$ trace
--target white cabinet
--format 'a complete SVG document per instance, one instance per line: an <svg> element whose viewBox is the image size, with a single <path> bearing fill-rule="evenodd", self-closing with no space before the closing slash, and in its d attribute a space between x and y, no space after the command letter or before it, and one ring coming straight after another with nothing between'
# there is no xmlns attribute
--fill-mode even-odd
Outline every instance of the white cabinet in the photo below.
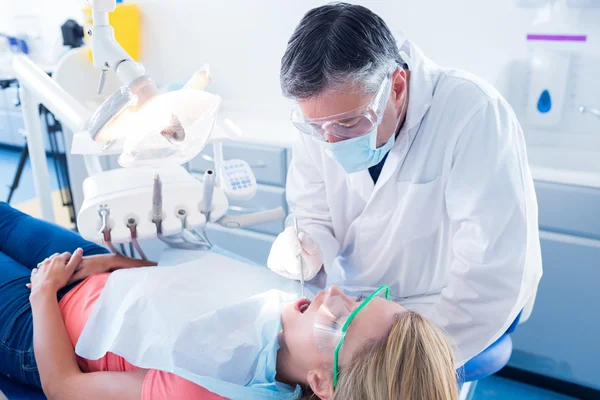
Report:
<svg viewBox="0 0 600 400"><path fill-rule="evenodd" d="M600 289L600 240L588 239L541 231L541 238L544 272L538 292L534 309L530 319L516 329L513 335L514 350L509 365L518 368L539 374L589 387L600 389L600 375L597 370L598 360L600 353Z"/></svg>
<svg viewBox="0 0 600 400"><path fill-rule="evenodd" d="M513 335L514 349L509 366L600 390L600 375L596 370L600 348L600 289L600 190L596 189L542 182L536 182L539 210L539 218L544 274L541 280L533 312L529 320L518 327Z"/></svg>

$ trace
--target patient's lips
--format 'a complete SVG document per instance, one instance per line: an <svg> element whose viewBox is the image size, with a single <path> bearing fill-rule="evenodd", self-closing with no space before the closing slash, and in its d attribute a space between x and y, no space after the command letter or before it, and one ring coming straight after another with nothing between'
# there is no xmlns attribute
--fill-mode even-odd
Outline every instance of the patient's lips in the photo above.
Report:
<svg viewBox="0 0 600 400"><path fill-rule="evenodd" d="M303 313L306 311L311 303L308 299L304 298L300 299L295 303L295 308L298 312Z"/></svg>

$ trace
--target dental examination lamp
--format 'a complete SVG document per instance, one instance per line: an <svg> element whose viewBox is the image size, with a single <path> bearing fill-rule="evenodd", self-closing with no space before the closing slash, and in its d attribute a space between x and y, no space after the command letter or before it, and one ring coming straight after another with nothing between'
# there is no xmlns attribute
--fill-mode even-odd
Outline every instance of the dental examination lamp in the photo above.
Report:
<svg viewBox="0 0 600 400"><path fill-rule="evenodd" d="M114 38L114 30L109 24L109 13L116 10L116 0L88 0L92 10L93 26L89 31L94 67L101 71L98 93L103 91L106 75L109 70L113 71L124 86L110 96L93 115L89 127L89 133L94 141L102 144L105 150L120 140L124 151L119 158L119 164L124 167L148 166L159 167L179 165L188 161L200 152L205 145L215 120L220 102L220 97L203 91L209 82L209 72L207 67L197 72L183 89L166 93L159 93L154 81L146 75L144 67L133 60Z"/></svg>
<svg viewBox="0 0 600 400"><path fill-rule="evenodd" d="M46 161L36 104L43 103L74 135L71 153L84 155L88 176L83 183L84 201L78 213L78 226L80 235L89 240L106 244L113 252L118 253L115 244L120 244L122 253L126 243L145 259L137 239L158 238L172 247L184 249L209 249L212 245L204 233L207 222L214 222L231 229L282 219L286 212L281 208L234 216L225 215L229 207L228 196L238 199L249 199L256 191L256 180L248 164L241 160L223 160L222 141L239 137L239 132L230 120L224 123L236 136L210 137L216 121L221 98L204 90L210 81L209 69L205 67L195 73L183 88L174 92L160 93L152 79L145 75L144 67L135 62L116 41L107 15L116 9L116 0L88 0L92 8L93 26L89 31L94 67L101 71L98 92L102 92L107 71L112 70L124 86L108 97L93 115L25 56L16 57L12 65L21 86L21 95L35 184L44 220L53 220L47 167L42 168ZM208 142L214 145L215 169L206 171L202 181L192 176L181 166L199 154ZM119 154L119 164L125 168L103 171L98 156Z"/></svg>

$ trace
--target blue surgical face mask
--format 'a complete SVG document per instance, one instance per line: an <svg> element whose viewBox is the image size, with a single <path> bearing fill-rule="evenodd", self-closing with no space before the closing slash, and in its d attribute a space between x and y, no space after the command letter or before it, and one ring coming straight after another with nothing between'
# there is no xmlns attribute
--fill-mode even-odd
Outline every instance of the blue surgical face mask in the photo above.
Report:
<svg viewBox="0 0 600 400"><path fill-rule="evenodd" d="M355 173L366 169L378 164L390 150L393 146L395 141L395 134L393 134L387 142L382 146L377 148L376 144L377 138L377 128L374 128L372 131L360 137L333 143L323 143L327 155L337 161L344 169L348 173Z"/></svg>
<svg viewBox="0 0 600 400"><path fill-rule="evenodd" d="M406 100L399 115L395 130L387 142L379 148L377 146L377 132L378 126L368 133L359 137L331 143L325 142L321 142L327 155L338 162L344 169L348 173L355 173L367 169L380 163L393 146L395 142L396 131L402 115L407 105L407 100Z"/></svg>

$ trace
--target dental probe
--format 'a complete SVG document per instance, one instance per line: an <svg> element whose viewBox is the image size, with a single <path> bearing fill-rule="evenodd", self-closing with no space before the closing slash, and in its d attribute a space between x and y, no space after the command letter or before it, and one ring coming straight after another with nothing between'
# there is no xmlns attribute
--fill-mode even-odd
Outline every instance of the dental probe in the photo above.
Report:
<svg viewBox="0 0 600 400"><path fill-rule="evenodd" d="M305 293L305 287L304 289L305 283L303 267L303 259L301 254L299 255L300 261L300 271L301 281L300 279L301 285L301 296L305 298L306 298ZM296 234L297 236L299 232L298 229L298 222L296 217L294 217L294 227Z"/></svg>

